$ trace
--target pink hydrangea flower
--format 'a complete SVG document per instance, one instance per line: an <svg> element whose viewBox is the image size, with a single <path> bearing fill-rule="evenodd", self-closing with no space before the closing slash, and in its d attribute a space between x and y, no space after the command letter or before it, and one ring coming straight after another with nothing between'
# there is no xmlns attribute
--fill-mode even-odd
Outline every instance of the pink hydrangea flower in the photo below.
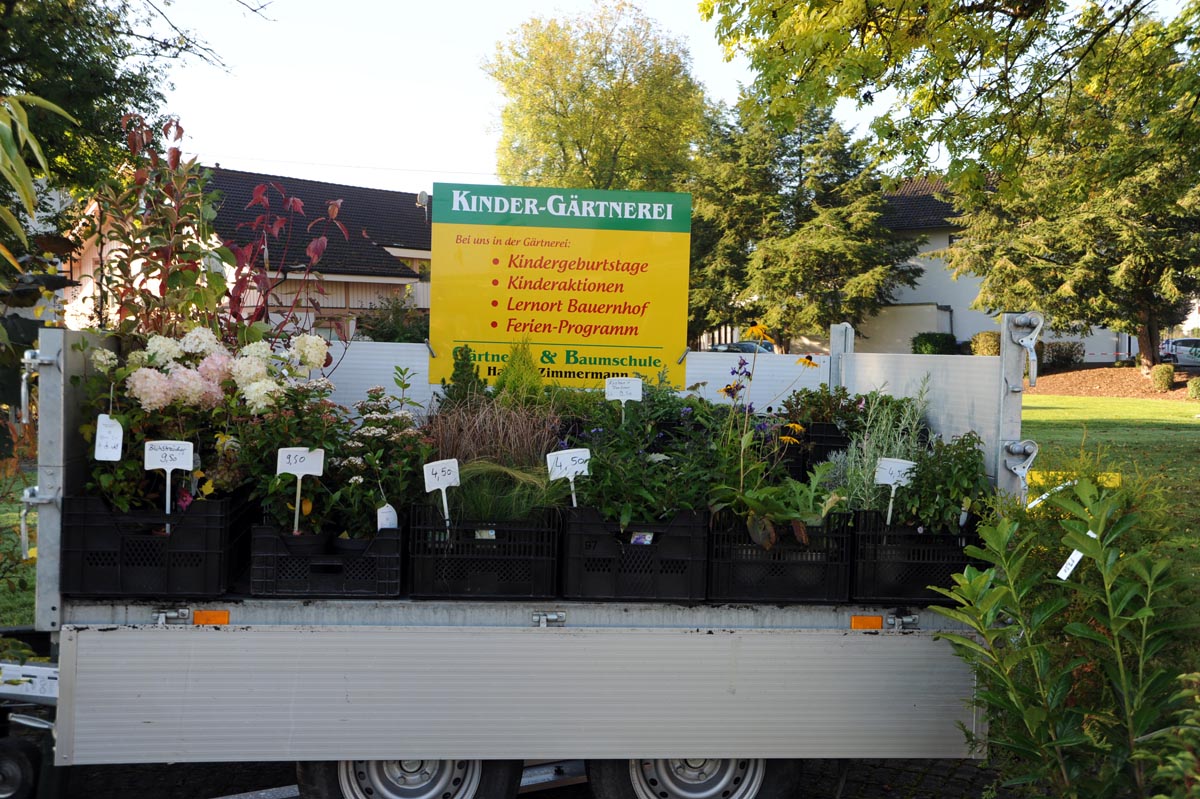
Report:
<svg viewBox="0 0 1200 799"><path fill-rule="evenodd" d="M228 353L221 351L211 353L204 357L198 366L198 370L205 379L218 383L228 380L231 376L232 357Z"/></svg>
<svg viewBox="0 0 1200 799"><path fill-rule="evenodd" d="M134 371L127 379L127 385L130 395L137 400L144 410L150 412L162 409L168 406L174 398L171 380L167 375L154 369L143 367Z"/></svg>
<svg viewBox="0 0 1200 799"><path fill-rule="evenodd" d="M198 370L177 365L168 373L174 398L186 406L196 406L200 405L211 381L205 379Z"/></svg>

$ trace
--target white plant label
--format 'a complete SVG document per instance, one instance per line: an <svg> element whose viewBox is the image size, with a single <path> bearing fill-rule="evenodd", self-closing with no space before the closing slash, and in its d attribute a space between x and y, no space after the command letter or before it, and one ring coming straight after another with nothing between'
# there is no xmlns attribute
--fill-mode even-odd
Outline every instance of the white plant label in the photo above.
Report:
<svg viewBox="0 0 1200 799"><path fill-rule="evenodd" d="M194 455L194 448L192 442L187 441L158 440L145 442L144 459L144 468L148 470L163 469L169 472L178 469L191 469Z"/></svg>
<svg viewBox="0 0 1200 799"><path fill-rule="evenodd" d="M398 514L394 507L389 503L382 506L377 509L377 531L389 528L394 528L398 527Z"/></svg>
<svg viewBox="0 0 1200 799"><path fill-rule="evenodd" d="M425 489L427 493L436 490L443 490L449 487L456 487L460 485L459 478L459 468L457 459L446 459L438 461L426 463L424 469Z"/></svg>
<svg viewBox="0 0 1200 799"><path fill-rule="evenodd" d="M292 474L298 477L305 475L321 476L323 473L324 449L311 449L304 447L291 447L289 448L280 448L277 453L277 474Z"/></svg>
<svg viewBox="0 0 1200 799"><path fill-rule="evenodd" d="M1083 553L1078 550L1074 550L1060 569L1057 574L1058 579L1063 580L1068 579L1083 557ZM1094 532L1089 530L1086 534L1093 539L1098 537Z"/></svg>
<svg viewBox="0 0 1200 799"><path fill-rule="evenodd" d="M881 457L878 461L875 476L875 484L894 486L905 486L909 484L911 470L917 465L912 461L896 458Z"/></svg>
<svg viewBox="0 0 1200 799"><path fill-rule="evenodd" d="M605 396L608 401L619 401L623 404L628 401L642 402L643 381L639 378L614 377L605 379Z"/></svg>
<svg viewBox="0 0 1200 799"><path fill-rule="evenodd" d="M98 461L120 461L123 451L123 428L121 423L107 414L101 413L97 418L94 448L94 458Z"/></svg>
<svg viewBox="0 0 1200 799"><path fill-rule="evenodd" d="M586 448L575 448L562 450L550 453L546 456L549 479L554 480L566 478L573 481L574 477L581 475L589 475L590 450Z"/></svg>

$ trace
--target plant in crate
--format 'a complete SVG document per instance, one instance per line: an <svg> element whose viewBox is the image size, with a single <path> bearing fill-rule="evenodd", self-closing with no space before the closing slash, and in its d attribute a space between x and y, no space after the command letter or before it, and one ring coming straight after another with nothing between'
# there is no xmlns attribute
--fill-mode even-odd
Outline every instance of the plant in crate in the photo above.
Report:
<svg viewBox="0 0 1200 799"><path fill-rule="evenodd" d="M929 448L917 455L914 466L909 473L907 484L897 489L896 504L900 523L917 528L921 532L955 532L961 527L965 517L978 517L982 500L992 491L986 472L981 438L973 431L947 441L937 436L931 442Z"/></svg>
<svg viewBox="0 0 1200 799"><path fill-rule="evenodd" d="M339 527L334 531L340 538L365 540L372 537L377 528L381 509L390 506L393 516L423 495L421 469L433 451L428 439L418 427L412 412L403 406L403 398L390 397L384 387L373 387L367 391L366 398L354 404L357 426L345 437L340 453L329 460L331 485L336 485L330 517Z"/></svg>

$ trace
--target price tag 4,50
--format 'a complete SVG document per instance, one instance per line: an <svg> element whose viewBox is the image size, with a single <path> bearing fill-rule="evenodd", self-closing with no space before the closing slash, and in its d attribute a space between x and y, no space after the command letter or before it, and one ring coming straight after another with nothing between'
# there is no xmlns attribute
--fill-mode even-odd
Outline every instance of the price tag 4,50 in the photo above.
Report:
<svg viewBox="0 0 1200 799"><path fill-rule="evenodd" d="M549 476L549 480L567 479L570 484L572 499L572 506L577 507L574 479L580 475L589 476L590 450L586 448L575 448L548 453L546 457Z"/></svg>
<svg viewBox="0 0 1200 799"><path fill-rule="evenodd" d="M450 525L450 518L446 488L460 486L458 459L445 459L427 463L423 467L426 493L437 490L441 492L445 523L448 529Z"/></svg>

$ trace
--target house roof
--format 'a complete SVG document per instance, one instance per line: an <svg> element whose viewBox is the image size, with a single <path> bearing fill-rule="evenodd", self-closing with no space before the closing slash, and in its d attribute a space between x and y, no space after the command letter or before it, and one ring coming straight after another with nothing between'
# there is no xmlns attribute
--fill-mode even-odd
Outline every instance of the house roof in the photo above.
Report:
<svg viewBox="0 0 1200 799"><path fill-rule="evenodd" d="M948 196L948 186L939 179L921 178L906 180L895 189L885 193L886 207L880 219L880 224L895 232L951 228L957 226L950 221L957 214L951 202L941 198Z"/></svg>
<svg viewBox="0 0 1200 799"><path fill-rule="evenodd" d="M417 278L417 272L387 251L387 247L429 252L431 245L431 232L425 210L416 204L417 194L359 187L221 168L212 168L209 188L220 191L221 198L214 227L224 240L239 244L247 242L251 235L251 225L265 210L260 203L249 208L256 186L276 183L291 197L300 198L305 213L295 221L287 259L293 264L307 263L305 249L311 240L322 233L328 236L328 246L318 264L318 271L327 275ZM348 239L332 226L307 230L309 223L326 215L328 202L343 200L337 218L347 229ZM285 214L280 193L271 187L266 194L272 214Z"/></svg>

